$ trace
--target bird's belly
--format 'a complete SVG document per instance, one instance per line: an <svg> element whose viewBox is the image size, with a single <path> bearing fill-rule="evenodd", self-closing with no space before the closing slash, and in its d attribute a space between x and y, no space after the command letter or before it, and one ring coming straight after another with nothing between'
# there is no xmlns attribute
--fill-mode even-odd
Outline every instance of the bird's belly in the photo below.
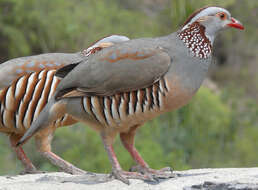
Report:
<svg viewBox="0 0 258 190"><path fill-rule="evenodd" d="M180 81L182 81L177 77L175 77L169 80L171 82L167 82L168 90L168 91L164 104L165 104L164 109L165 112L175 110L187 104L191 99L194 95L198 89L190 89L185 87Z"/></svg>

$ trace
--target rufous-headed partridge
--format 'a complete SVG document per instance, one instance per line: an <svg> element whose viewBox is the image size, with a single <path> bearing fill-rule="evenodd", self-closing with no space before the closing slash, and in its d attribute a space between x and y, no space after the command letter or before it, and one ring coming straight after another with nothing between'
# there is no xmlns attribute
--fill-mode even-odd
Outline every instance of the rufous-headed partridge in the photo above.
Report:
<svg viewBox="0 0 258 190"><path fill-rule="evenodd" d="M113 35L105 38L97 42L87 49L81 52L71 54L59 53L52 53L13 59L6 62L0 65L0 85L1 89L0 94L0 132L7 134L9 138L12 147L16 153L17 157L21 161L25 168L24 173L33 173L38 172L35 167L26 155L21 147L15 147L18 141L28 129L33 121L36 119L40 112L54 93L57 86L60 81L58 77L54 76L56 70L68 64L74 63L74 65L86 58L90 55L104 48L123 41L130 40L124 36ZM37 134L35 137L38 150L43 156L64 171L72 174L85 173L85 172L75 167L71 164L51 152L51 142L53 134L57 127L73 124L77 121L66 114L51 123L49 127ZM58 73L62 74L62 68Z"/></svg>
<svg viewBox="0 0 258 190"><path fill-rule="evenodd" d="M215 38L220 30L231 27L240 29L244 28L239 21L233 18L227 10L217 7L205 7L193 13L178 31L166 36L154 38L146 38L130 40L104 49L91 56L87 60L83 61L70 71L67 68L67 74L61 81L58 86L55 94L40 114L38 118L33 122L31 127L20 140L18 144L22 144L38 131L46 128L54 120L61 117L67 113L90 126L100 134L112 165L112 173L116 178L121 180L126 183L129 183L128 178L151 179L158 177L168 178L174 175L166 169L156 170L150 168L137 151L134 145L134 138L137 129L147 121L165 112L177 109L189 102L189 101L198 90L204 79L212 59L213 43ZM128 150L132 157L137 163L139 172L129 172L122 170L112 146L114 139L118 133L124 146Z"/></svg>

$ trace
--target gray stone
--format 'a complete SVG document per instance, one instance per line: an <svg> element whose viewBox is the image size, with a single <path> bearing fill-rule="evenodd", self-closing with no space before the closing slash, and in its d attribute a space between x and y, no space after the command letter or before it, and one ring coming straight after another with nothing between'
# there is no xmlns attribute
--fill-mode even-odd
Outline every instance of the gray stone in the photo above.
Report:
<svg viewBox="0 0 258 190"><path fill-rule="evenodd" d="M228 168L224 169L198 169L183 171L175 171L178 177L167 180L161 180L156 183L151 183L138 180L130 180L131 185L127 185L117 180L112 179L106 174L90 174L82 176L77 175L77 176L59 172L59 173L30 174L26 175L8 176L0 176L0 190L49 190L53 189L58 190L68 190L72 189L81 190L132 190L258 190L258 168Z"/></svg>

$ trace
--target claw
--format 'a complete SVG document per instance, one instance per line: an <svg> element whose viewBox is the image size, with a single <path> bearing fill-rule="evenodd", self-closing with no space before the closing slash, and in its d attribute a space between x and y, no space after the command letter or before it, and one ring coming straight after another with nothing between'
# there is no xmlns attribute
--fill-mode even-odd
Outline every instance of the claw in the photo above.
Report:
<svg viewBox="0 0 258 190"><path fill-rule="evenodd" d="M161 169L158 171L167 172L171 172L172 174L173 170L171 167L166 167Z"/></svg>
<svg viewBox="0 0 258 190"><path fill-rule="evenodd" d="M159 182L159 179L154 176L147 173L145 174L141 174L147 177L144 179L143 180L147 182L153 182L155 183Z"/></svg>
<svg viewBox="0 0 258 190"><path fill-rule="evenodd" d="M160 181L158 177L154 176L151 177L156 181L153 182L159 182Z"/></svg>
<svg viewBox="0 0 258 190"><path fill-rule="evenodd" d="M130 183L128 179L122 176L123 171L113 170L111 174L112 177L113 175L115 179L119 180L128 185L130 185Z"/></svg>
<svg viewBox="0 0 258 190"><path fill-rule="evenodd" d="M150 182L155 182L155 183L159 181L159 179L152 175L148 173L144 174L139 173L135 172L129 172L121 170L113 170L111 174L114 178L119 180L123 182L128 185L130 184L129 180L127 179L137 179Z"/></svg>
<svg viewBox="0 0 258 190"><path fill-rule="evenodd" d="M173 171L170 167L166 167L159 170L156 170L149 168L138 165L132 167L131 166L130 171L135 172L139 172L144 175L152 176L153 179L157 179L157 181L160 179L166 179L176 177L176 176L173 172Z"/></svg>

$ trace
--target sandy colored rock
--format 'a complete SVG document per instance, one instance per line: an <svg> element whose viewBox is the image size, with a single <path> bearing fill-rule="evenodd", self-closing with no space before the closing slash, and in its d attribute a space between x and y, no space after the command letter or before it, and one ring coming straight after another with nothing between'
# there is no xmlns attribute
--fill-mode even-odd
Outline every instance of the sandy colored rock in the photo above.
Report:
<svg viewBox="0 0 258 190"><path fill-rule="evenodd" d="M131 184L129 186L117 180L111 180L106 182L106 174L98 174L97 177L93 175L78 176L74 176L64 173L50 173L29 175L7 176L0 176L0 190L49 190L53 189L58 190L68 190L72 189L81 190L122 190L172 190L196 190L200 189L205 190L224 190L228 189L233 190L258 190L258 168L229 168L227 169L199 169L183 171L175 171L178 177L167 180L160 180L160 182L154 183L150 183L137 180L130 180Z"/></svg>

